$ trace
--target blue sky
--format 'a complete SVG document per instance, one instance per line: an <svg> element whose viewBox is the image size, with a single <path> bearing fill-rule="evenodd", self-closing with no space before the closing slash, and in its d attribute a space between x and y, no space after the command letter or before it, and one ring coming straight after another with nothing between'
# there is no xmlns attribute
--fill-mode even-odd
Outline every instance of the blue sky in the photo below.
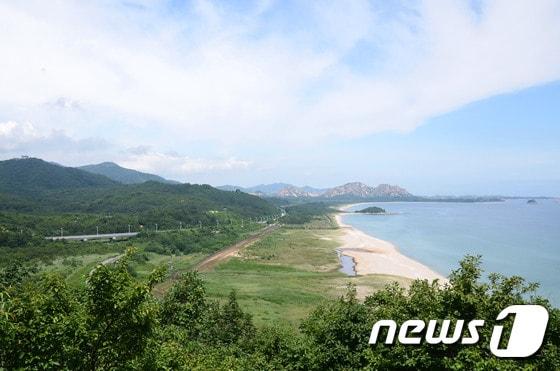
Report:
<svg viewBox="0 0 560 371"><path fill-rule="evenodd" d="M396 183L408 184L410 188L425 194L433 194L449 192L455 194L491 194L526 195L537 194L556 195L560 186L560 124L560 82L528 89L515 93L501 95L470 104L458 110L427 120L424 125L407 134L387 133L365 137L351 144L343 144L354 151L361 151L362 165L366 167L368 163ZM375 161L375 153L381 151L386 155ZM371 182L382 181L374 177L367 179ZM403 155L390 159L395 152Z"/></svg>
<svg viewBox="0 0 560 371"><path fill-rule="evenodd" d="M560 95L560 3L552 0L527 1L320 1L159 1L143 0L82 2L70 0L55 2L30 1L0 4L0 56L0 160L27 154L71 166L106 161L184 181L203 183L248 185L278 181L326 187L350 181L399 184L418 194L455 194L560 195L559 145Z"/></svg>

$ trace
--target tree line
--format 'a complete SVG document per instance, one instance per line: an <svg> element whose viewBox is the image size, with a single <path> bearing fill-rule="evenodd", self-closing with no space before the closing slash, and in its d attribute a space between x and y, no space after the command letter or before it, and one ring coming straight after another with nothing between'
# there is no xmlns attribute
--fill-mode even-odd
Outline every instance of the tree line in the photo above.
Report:
<svg viewBox="0 0 560 371"><path fill-rule="evenodd" d="M488 281L481 280L480 257L466 257L451 275L449 285L417 280L407 290L394 283L360 301L351 286L344 296L319 305L296 329L273 324L259 328L255 327L250 316L241 309L233 291L226 302L213 302L207 298L204 283L195 271L187 273L160 299L152 294L152 288L167 275L162 268L155 269L146 281L136 280L127 269L134 252L130 250L114 265L99 265L89 274L83 288L70 289L61 277L53 274L37 274L17 262L0 272L0 367L8 369L76 369L90 370L131 369L160 370L172 369L199 370L345 370L520 369L554 370L560 368L560 311L541 298L532 296L536 287L519 277L507 277L491 274ZM389 318L399 321L410 319L464 319L485 318L491 325L498 312L510 304L535 303L546 307L551 315L542 349L530 358L518 360L495 358L488 349L489 334L483 332L479 344L466 346L422 343L418 346L367 344L371 328L376 321Z"/></svg>

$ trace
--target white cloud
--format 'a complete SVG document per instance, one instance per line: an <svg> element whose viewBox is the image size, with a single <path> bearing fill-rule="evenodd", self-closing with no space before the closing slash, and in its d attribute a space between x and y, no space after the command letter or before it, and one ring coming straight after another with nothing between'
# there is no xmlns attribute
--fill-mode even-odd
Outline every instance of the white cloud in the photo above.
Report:
<svg viewBox="0 0 560 371"><path fill-rule="evenodd" d="M68 165L79 165L102 158L106 158L109 152L113 149L113 145L103 139L91 137L89 138L75 138L68 135L63 130L47 129L48 130L41 129L29 122L25 122L8 121L6 122L0 122L0 157L4 159L23 156L41 157L51 161L55 161Z"/></svg>
<svg viewBox="0 0 560 371"><path fill-rule="evenodd" d="M141 150L134 149L129 151L125 158L119 161L119 164L125 167L147 172L161 174L178 179L189 179L189 175L200 173L219 172L246 169L252 164L248 161L240 160L233 157L221 159L192 158L187 156L183 156L173 153L160 153L146 148Z"/></svg>
<svg viewBox="0 0 560 371"><path fill-rule="evenodd" d="M234 150L248 142L260 144L289 143L306 140L315 145L318 138L342 136L352 137L385 131L410 131L427 119L477 100L560 79L560 3L554 0L524 1L484 1L479 11L474 11L463 1L423 1L390 11L366 1L334 2L306 7L293 12L300 18L282 17L277 10L283 3L264 2L245 12L234 12L226 4L217 5L208 1L196 1L194 6L173 15L158 2L142 1L138 7L118 5L114 2L30 1L0 4L0 106L21 107L19 121L33 120L43 127L75 133L82 130L95 136L95 126L103 122L105 135L108 120L115 129L137 134L142 142L161 148L172 142L176 151L180 141L208 140L231 145ZM61 121L46 114L30 118L25 113L37 106L47 109L78 108L88 114L62 128ZM190 160L192 169L205 167ZM161 135L151 135L156 124Z"/></svg>
<svg viewBox="0 0 560 371"><path fill-rule="evenodd" d="M418 9L418 15L404 23L393 24L395 35L404 35L402 45L397 38L390 47L396 63L388 72L375 76L351 76L344 81L340 89L326 94L323 100L309 111L308 121L314 123L317 129L340 135L359 135L387 130L408 131L422 124L425 120L475 101L560 79L560 3L553 1L524 2L520 1L494 1L486 4L481 15L476 17L466 1L428 2ZM407 66L406 60L414 62Z"/></svg>
<svg viewBox="0 0 560 371"><path fill-rule="evenodd" d="M58 97L55 101L49 102L48 101L47 106L54 108L65 110L80 110L81 108L79 102L69 99L65 97Z"/></svg>
<svg viewBox="0 0 560 371"><path fill-rule="evenodd" d="M189 157L174 153L164 153L153 150L150 145L140 145L120 152L115 144L96 138L74 138L61 131L54 130L45 132L28 122L21 123L13 121L0 122L0 155L3 159L17 157L24 155L40 157L69 166L75 166L106 161L115 161L125 167L141 171L159 174L178 180L192 179L192 175L198 174L219 173L249 169L252 164L251 161L237 159L233 156L217 158Z"/></svg>
<svg viewBox="0 0 560 371"><path fill-rule="evenodd" d="M41 137L31 123L20 123L13 121L8 121L6 122L0 122L0 152L7 152L18 148L24 145L35 141Z"/></svg>

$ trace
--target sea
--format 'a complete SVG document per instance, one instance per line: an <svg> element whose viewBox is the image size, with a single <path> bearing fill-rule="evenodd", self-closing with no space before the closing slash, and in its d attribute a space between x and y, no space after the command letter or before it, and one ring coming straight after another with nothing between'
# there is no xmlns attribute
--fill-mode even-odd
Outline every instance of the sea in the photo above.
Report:
<svg viewBox="0 0 560 371"><path fill-rule="evenodd" d="M342 218L343 222L375 237L392 242L404 254L428 266L434 270L446 276L458 267L459 260L468 254L482 256L482 266L486 273L497 272L508 276L517 275L524 277L528 282L537 282L541 285L536 294L546 297L556 306L560 306L560 199L538 199L536 204L527 203L528 199L509 199L503 202L463 203L455 202L382 202L353 205L348 211L355 211L370 206L378 206L386 209L387 215L373 215L354 213L345 214Z"/></svg>

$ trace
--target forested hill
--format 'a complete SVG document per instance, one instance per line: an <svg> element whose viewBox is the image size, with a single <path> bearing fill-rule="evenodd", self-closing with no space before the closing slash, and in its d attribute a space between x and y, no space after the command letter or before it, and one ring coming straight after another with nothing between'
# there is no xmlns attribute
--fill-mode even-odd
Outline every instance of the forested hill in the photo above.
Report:
<svg viewBox="0 0 560 371"><path fill-rule="evenodd" d="M37 210L54 211L106 212L111 213L135 213L156 210L161 213L197 214L212 210L227 211L246 216L254 216L277 213L277 209L264 199L241 192L227 192L216 189L208 185L186 184L166 184L150 181L141 184L127 185L121 185L91 189L86 192L78 190L72 191L54 191L46 193L47 199L37 200L36 204ZM62 202L50 202L49 198L64 201Z"/></svg>
<svg viewBox="0 0 560 371"><path fill-rule="evenodd" d="M47 190L68 189L113 186L118 183L104 176L90 173L77 169L62 166L34 158L22 158L20 159L13 159L4 161L0 161L0 192L23 195Z"/></svg>
<svg viewBox="0 0 560 371"><path fill-rule="evenodd" d="M125 184L133 184L142 183L148 181L153 181L172 184L179 184L179 182L169 180L157 175L142 172L131 169L124 168L112 162L104 162L99 164L87 165L79 167L77 168L95 174L103 175L115 181Z"/></svg>
<svg viewBox="0 0 560 371"><path fill-rule="evenodd" d="M246 193L221 191L208 185L182 184L167 184L151 181L139 184L127 185L115 182L103 176L88 173L78 169L60 166L36 159L0 161L0 228L11 230L22 228L40 232L49 231L56 225L64 224L69 232L81 233L91 232L91 226L100 223L106 224L108 230L114 231L123 229L129 224L134 226L158 223L162 227L176 227L180 221L184 224L201 223L216 223L217 214L244 217L260 217L278 213L278 209L266 200Z"/></svg>

